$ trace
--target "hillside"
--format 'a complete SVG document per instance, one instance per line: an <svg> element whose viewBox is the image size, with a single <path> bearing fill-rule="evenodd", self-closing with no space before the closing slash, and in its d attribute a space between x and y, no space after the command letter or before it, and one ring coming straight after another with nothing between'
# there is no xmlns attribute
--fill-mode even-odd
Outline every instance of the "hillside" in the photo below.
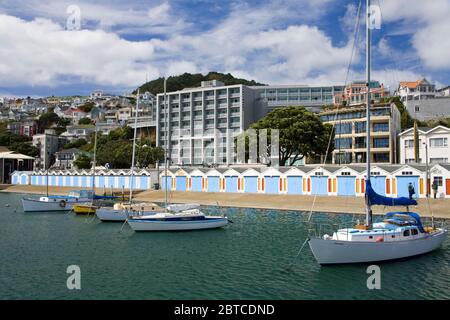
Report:
<svg viewBox="0 0 450 320"><path fill-rule="evenodd" d="M167 92L175 91L180 90L186 88L198 87L201 85L201 81L217 80L221 81L226 85L241 84L250 86L265 85L252 80L250 81L245 79L241 79L233 77L230 73L226 74L215 72L211 72L206 75L185 73L181 75L177 76L169 77L167 80ZM158 78L158 79L148 82L139 87L141 93L148 91L156 95L156 94L164 92L164 78ZM133 93L136 93L136 89Z"/></svg>

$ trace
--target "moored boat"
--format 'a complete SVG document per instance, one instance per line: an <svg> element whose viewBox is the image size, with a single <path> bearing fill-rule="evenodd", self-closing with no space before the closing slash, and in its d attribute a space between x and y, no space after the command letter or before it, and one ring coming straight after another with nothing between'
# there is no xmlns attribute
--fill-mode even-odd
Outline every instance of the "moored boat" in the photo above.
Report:
<svg viewBox="0 0 450 320"><path fill-rule="evenodd" d="M123 222L127 220L130 215L149 215L164 211L164 209L155 204L151 203L141 203L131 204L117 203L112 207L100 207L96 209L96 216L102 221L119 222Z"/></svg>
<svg viewBox="0 0 450 320"><path fill-rule="evenodd" d="M167 213L167 212L150 215L136 216L130 216L127 221L127 222L134 231L186 231L191 230L214 229L223 227L227 225L229 221L228 221L227 217L219 216L206 216L199 210L196 209L192 210L188 210L178 213Z"/></svg>
<svg viewBox="0 0 450 320"><path fill-rule="evenodd" d="M93 196L92 191L88 190L76 190L68 192L70 193L66 196L44 196L37 199L33 198L23 198L22 201L23 211L25 212L66 211L72 210L74 204L82 202L86 202L92 200Z"/></svg>

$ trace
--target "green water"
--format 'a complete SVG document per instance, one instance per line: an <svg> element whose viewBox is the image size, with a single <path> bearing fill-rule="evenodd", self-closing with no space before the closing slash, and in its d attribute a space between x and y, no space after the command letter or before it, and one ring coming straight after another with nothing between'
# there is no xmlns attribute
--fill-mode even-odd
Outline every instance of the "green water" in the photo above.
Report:
<svg viewBox="0 0 450 320"><path fill-rule="evenodd" d="M120 233L121 223L104 223L84 217L61 213L22 213L20 195L0 194L0 299L450 299L450 240L446 241L442 249L426 255L406 260L381 264L381 290L368 290L366 284L367 277L365 265L356 265L321 267L316 263L307 245L290 269L285 268L292 262L308 233L304 221L305 215L293 212L264 211L249 209L224 209L234 223L224 229L173 233L135 233L127 227ZM67 275L66 268L70 265L78 265L81 269L81 290L68 290L66 286ZM314 221L344 222L352 220L353 216L317 214ZM217 209L211 207L204 210L212 212Z"/></svg>

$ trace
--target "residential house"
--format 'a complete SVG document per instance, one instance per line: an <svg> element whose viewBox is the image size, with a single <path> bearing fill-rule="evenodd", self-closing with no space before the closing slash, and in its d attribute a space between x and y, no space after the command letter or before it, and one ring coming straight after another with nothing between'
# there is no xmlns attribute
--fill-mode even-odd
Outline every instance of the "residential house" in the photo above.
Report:
<svg viewBox="0 0 450 320"><path fill-rule="evenodd" d="M59 151L55 153L56 159L55 163L52 168L54 169L58 169L62 170L67 169L71 169L74 167L73 163L78 157L83 152L79 149L75 148L69 148L71 149L67 149Z"/></svg>
<svg viewBox="0 0 450 320"><path fill-rule="evenodd" d="M418 144L419 158L417 163L415 157L414 134L414 128L407 129L399 134L400 154L400 163L405 164L416 163L421 164L425 164L427 160L426 156L428 152L428 163L432 164L439 163L448 163L450 156L450 147L449 143L450 139L450 129L440 125L433 128L424 127L418 128L418 137L419 139Z"/></svg>

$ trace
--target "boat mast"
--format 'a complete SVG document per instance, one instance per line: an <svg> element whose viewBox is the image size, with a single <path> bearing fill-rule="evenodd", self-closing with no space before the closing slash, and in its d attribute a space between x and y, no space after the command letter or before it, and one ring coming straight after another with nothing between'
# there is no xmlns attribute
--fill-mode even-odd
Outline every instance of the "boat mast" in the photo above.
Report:
<svg viewBox="0 0 450 320"><path fill-rule="evenodd" d="M93 166L93 173L92 182L93 200L95 197L95 177L96 161L96 157L97 139L97 127L95 123L95 128L94 145L94 149Z"/></svg>
<svg viewBox="0 0 450 320"><path fill-rule="evenodd" d="M140 91L138 87L136 102L135 118L134 125L133 147L132 150L132 161L130 177L130 182L129 199L130 205L132 202L132 191L133 181L135 162L135 153L136 145L137 125L138 114L139 102Z"/></svg>
<svg viewBox="0 0 450 320"><path fill-rule="evenodd" d="M168 108L167 99L167 82L165 77L164 80L164 107L165 123L166 135L165 133L166 138L165 153L165 200L165 207L167 211L168 201L168 186L167 182L168 166L168 154L169 136L168 138L169 129L168 124L169 126L168 120L169 114L167 108Z"/></svg>
<svg viewBox="0 0 450 320"><path fill-rule="evenodd" d="M366 176L367 182L370 182L371 168L371 163L370 144L371 140L370 129L370 107L371 99L370 95L371 61L371 41L370 18L370 6L371 2L370 0L366 0L366 66L367 94L366 99L367 97L366 105L367 103L366 114L366 153L366 161L367 165ZM368 196L366 194L366 227L370 229L372 226L372 211L371 206L369 202Z"/></svg>

